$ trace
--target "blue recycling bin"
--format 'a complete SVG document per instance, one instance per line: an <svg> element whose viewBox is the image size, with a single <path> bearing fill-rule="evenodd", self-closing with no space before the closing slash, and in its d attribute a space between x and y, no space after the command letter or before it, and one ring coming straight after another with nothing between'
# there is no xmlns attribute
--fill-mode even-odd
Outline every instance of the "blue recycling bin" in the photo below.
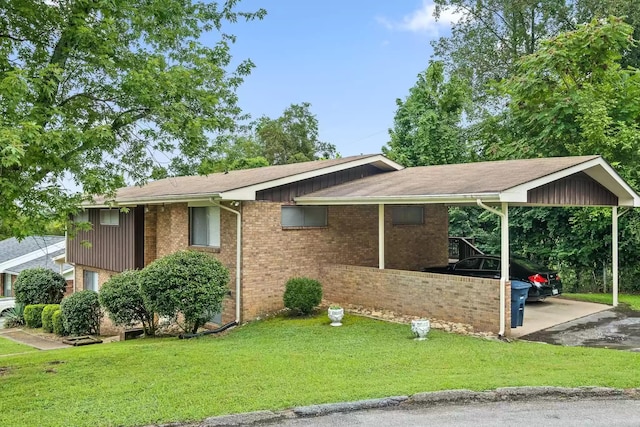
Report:
<svg viewBox="0 0 640 427"><path fill-rule="evenodd" d="M528 296L528 291L532 284L525 282L516 280L512 280L511 285L511 328L515 328L523 325L524 312L525 302Z"/></svg>

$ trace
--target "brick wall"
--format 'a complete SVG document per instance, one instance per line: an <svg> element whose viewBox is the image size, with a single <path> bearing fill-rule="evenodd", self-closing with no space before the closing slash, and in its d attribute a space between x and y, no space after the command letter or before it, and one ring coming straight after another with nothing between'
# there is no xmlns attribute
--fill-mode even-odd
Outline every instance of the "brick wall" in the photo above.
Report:
<svg viewBox="0 0 640 427"><path fill-rule="evenodd" d="M361 305L367 307L394 311L399 314L419 316L472 325L475 331L498 333L500 328L499 315L500 300L499 296L500 282L496 280L399 270L381 270L374 268L334 264L325 266L321 269L325 299L336 303ZM510 283L506 285L506 334L510 335Z"/></svg>
<svg viewBox="0 0 640 427"><path fill-rule="evenodd" d="M323 228L283 229L280 222L281 203L267 202L244 202L243 215L243 272L242 276L243 296L243 319L247 320L283 308L282 297L286 282L290 277L305 276L322 280L321 266L328 263L338 263L372 267L378 265L378 207L361 205L355 206L328 206L328 226ZM425 266L446 264L448 259L447 235L448 231L448 214L445 206L425 205L425 224L418 226L392 226L390 206L385 209L385 249L386 267L391 268L418 270Z"/></svg>

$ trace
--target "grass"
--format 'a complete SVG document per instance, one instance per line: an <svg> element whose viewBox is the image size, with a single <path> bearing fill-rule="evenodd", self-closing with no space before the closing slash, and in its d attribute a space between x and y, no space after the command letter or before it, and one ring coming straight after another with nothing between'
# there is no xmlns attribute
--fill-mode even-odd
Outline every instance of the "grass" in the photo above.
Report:
<svg viewBox="0 0 640 427"><path fill-rule="evenodd" d="M585 301L613 305L612 294L579 293L565 293L561 295L567 298ZM619 302L626 304L632 309L640 311L640 295L634 294L619 294Z"/></svg>
<svg viewBox="0 0 640 427"><path fill-rule="evenodd" d="M15 342L5 338L0 338L0 356L4 356L18 353L33 352L37 351L35 348ZM0 358L0 365L2 365L2 362Z"/></svg>
<svg viewBox="0 0 640 427"><path fill-rule="evenodd" d="M302 405L411 394L423 391L465 388L479 390L521 385L637 387L640 383L640 354L606 349L573 348L523 342L505 343L432 331L427 341L413 341L408 325L392 324L346 314L341 328L330 328L325 315L302 319L275 318L246 325L219 337L209 336L191 340L168 338L146 339L11 356L0 358L3 409L0 413L0 425L65 426L141 425L198 420L210 416L267 409L276 410Z"/></svg>

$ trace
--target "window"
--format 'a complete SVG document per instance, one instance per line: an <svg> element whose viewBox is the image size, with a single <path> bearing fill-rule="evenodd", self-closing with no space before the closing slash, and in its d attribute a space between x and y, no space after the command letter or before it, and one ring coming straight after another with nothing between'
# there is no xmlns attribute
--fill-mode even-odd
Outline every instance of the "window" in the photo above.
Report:
<svg viewBox="0 0 640 427"><path fill-rule="evenodd" d="M220 208L217 206L209 206L207 207L193 207L189 208L190 220L190 245L216 247L220 247Z"/></svg>
<svg viewBox="0 0 640 427"><path fill-rule="evenodd" d="M424 224L424 206L392 206L392 221L393 225L420 225Z"/></svg>
<svg viewBox="0 0 640 427"><path fill-rule="evenodd" d="M12 295L12 278L11 274L7 273L4 273L3 278L3 296L7 297L11 297Z"/></svg>
<svg viewBox="0 0 640 427"><path fill-rule="evenodd" d="M324 206L282 206L281 213L281 223L282 227L327 227L327 208Z"/></svg>
<svg viewBox="0 0 640 427"><path fill-rule="evenodd" d="M84 289L87 290L92 290L96 292L98 292L98 273L94 271L86 270L84 270L83 275L83 279Z"/></svg>
<svg viewBox="0 0 640 427"><path fill-rule="evenodd" d="M89 218L88 211L81 211L74 215L73 221L76 223L88 222L89 220Z"/></svg>
<svg viewBox="0 0 640 427"><path fill-rule="evenodd" d="M100 225L119 226L119 209L101 209L100 212Z"/></svg>

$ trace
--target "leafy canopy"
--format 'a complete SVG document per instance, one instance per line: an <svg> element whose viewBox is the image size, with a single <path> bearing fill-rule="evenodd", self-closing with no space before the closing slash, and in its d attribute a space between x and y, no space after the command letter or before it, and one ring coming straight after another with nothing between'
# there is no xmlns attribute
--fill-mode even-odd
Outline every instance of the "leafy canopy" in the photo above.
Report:
<svg viewBox="0 0 640 427"><path fill-rule="evenodd" d="M20 237L36 233L54 217L65 218L84 197L79 194L66 192L61 181L64 177L71 178L87 194L108 194L128 180L139 183L151 176L163 176L166 171L154 159L157 152L197 159L207 149L209 134L231 130L239 113L235 91L253 66L249 59L232 68L230 47L236 38L226 32L227 23L262 18L266 11L246 12L236 11L238 0L211 2L192 0L12 0L0 3L0 189L0 233ZM209 45L202 42L204 35L217 39Z"/></svg>

